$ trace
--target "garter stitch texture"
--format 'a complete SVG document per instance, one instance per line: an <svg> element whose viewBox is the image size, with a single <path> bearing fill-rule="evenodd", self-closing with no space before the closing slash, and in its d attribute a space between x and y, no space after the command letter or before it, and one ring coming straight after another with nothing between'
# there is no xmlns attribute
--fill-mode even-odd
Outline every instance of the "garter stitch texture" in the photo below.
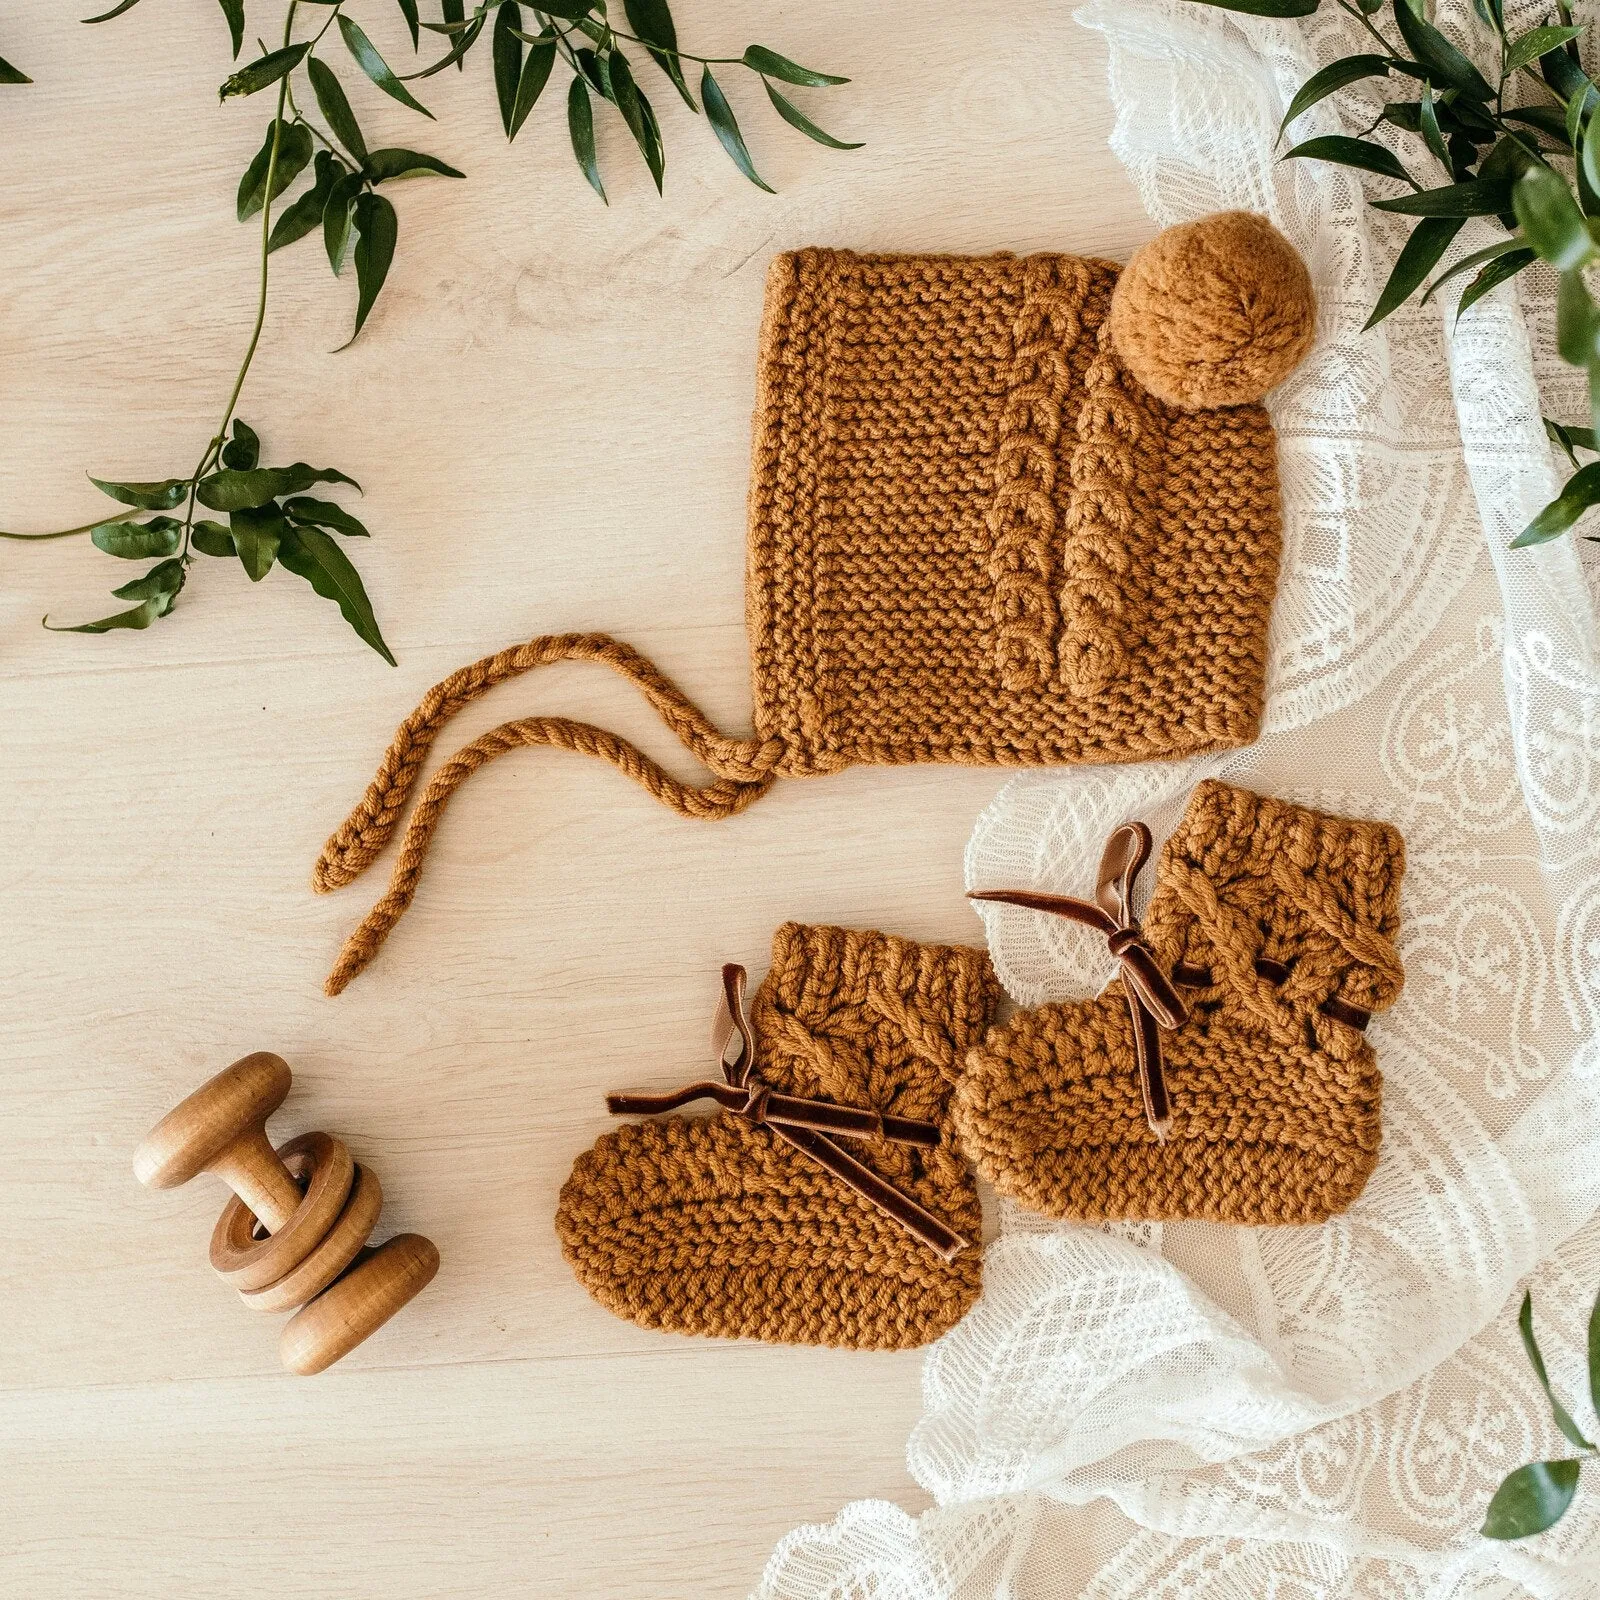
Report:
<svg viewBox="0 0 1600 1600"><path fill-rule="evenodd" d="M1378 1160L1382 1078L1365 1033L1321 1009L1332 1000L1372 1013L1393 1003L1405 977L1395 946L1405 849L1398 831L1384 823L1343 819L1209 780L1196 789L1183 821L1163 849L1143 931L1166 971L1209 973L1209 981L1179 989L1191 1008L1188 1022L1161 1035L1172 1108L1171 1136L1161 1144L1145 1122L1127 1006L1115 989L1089 1002L1043 1005L994 1030L969 1057L952 1109L962 1147L999 1190L1048 1215L1085 1219L1197 1219L1252 1224L1318 1222L1349 1207ZM1280 982L1260 975L1258 960L1289 969Z"/></svg>
<svg viewBox="0 0 1600 1600"><path fill-rule="evenodd" d="M788 923L776 931L770 972L751 1003L757 1076L771 1088L940 1124L946 1136L935 1150L849 1139L849 1152L974 1243L948 1264L881 1211L762 1126L727 1111L700 1118L672 1116L619 1126L579 1157L561 1194L555 1225L565 1255L586 1291L609 1310L646 1328L778 1342L895 1350L924 1344L953 1326L977 1298L981 1282L981 1209L973 1176L950 1138L947 1105L960 1062L984 1034L1000 993L982 950L924 945L878 933Z"/></svg>
<svg viewBox="0 0 1600 1600"><path fill-rule="evenodd" d="M1013 767L1180 757L1249 743L1257 734L1263 699L1267 631L1281 548L1274 430L1257 399L1309 346L1314 306L1299 258L1264 221L1227 214L1188 226L1178 263L1201 250L1210 267L1197 284L1181 280L1159 239L1128 268L1134 291L1122 297L1115 264L1067 255L969 257L866 255L816 248L779 256L770 267L759 349L749 502L746 603L755 702L753 735L727 738L650 661L603 633L541 637L468 666L437 685L401 727L366 794L328 841L312 879L319 892L342 886L373 862L398 824L428 748L450 715L498 683L556 659L595 660L633 681L714 781L683 784L617 735L558 716L512 720L467 746L434 777L411 819L390 890L351 938L327 984L335 994L368 962L414 894L423 857L448 798L476 767L511 748L550 745L604 758L683 815L719 819L745 808L781 777L817 776L857 764L936 762ZM1118 323L1137 330L1140 370L1181 374L1187 408L1157 398L1131 374ZM1170 347L1210 320L1216 357ZM1247 360L1258 327L1262 360ZM1297 269L1302 297L1285 292Z"/></svg>

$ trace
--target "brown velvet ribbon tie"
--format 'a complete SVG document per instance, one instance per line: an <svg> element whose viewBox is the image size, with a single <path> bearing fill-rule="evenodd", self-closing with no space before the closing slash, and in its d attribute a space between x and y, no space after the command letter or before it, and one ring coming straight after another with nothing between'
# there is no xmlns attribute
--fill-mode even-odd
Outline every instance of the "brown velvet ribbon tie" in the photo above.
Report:
<svg viewBox="0 0 1600 1600"><path fill-rule="evenodd" d="M1026 891L982 891L970 893L971 899L1012 904L1061 916L1102 933L1119 967L1119 976L1130 1014L1138 1073L1147 1122L1157 1139L1165 1141L1171 1129L1171 1110L1162 1057L1161 1030L1178 1028L1188 1018L1188 1008L1148 943L1131 907L1135 883L1153 848L1151 832L1142 822L1129 822L1114 830L1104 846L1093 900Z"/></svg>
<svg viewBox="0 0 1600 1600"><path fill-rule="evenodd" d="M607 1095L607 1109L614 1115L659 1115L700 1099L713 1099L721 1107L771 1131L831 1173L947 1261L961 1253L970 1242L843 1149L836 1141L840 1137L876 1139L931 1148L941 1143L940 1129L933 1123L884 1114L872 1109L787 1094L764 1085L754 1074L755 1042L745 1009L746 971L732 962L722 968L723 991L713 1029L713 1044L724 1079L698 1081L672 1093L657 1095L625 1093ZM738 1048L730 1057L729 1046L736 1039Z"/></svg>

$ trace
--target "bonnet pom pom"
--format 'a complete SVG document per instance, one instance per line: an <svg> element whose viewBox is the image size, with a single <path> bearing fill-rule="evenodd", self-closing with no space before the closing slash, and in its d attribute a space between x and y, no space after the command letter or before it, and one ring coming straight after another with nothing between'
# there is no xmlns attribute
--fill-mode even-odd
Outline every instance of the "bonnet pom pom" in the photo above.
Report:
<svg viewBox="0 0 1600 1600"><path fill-rule="evenodd" d="M1293 246L1264 217L1233 210L1167 229L1137 252L1119 277L1109 315L1111 336L1123 364L1145 389L1162 401L1187 411L1243 405L1260 400L1297 366L1314 342L1316 304L1309 273Z"/></svg>

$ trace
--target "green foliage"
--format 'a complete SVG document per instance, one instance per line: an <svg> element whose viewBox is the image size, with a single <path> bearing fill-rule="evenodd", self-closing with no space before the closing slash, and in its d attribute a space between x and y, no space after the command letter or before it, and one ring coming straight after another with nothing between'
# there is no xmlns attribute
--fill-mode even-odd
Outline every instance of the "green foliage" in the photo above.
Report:
<svg viewBox="0 0 1600 1600"><path fill-rule="evenodd" d="M363 77L392 101L432 119L408 85L459 67L488 31L491 77L504 132L513 141L533 113L559 62L568 70L567 131L582 175L603 201L594 98L619 118L658 192L664 188L665 158L660 123L623 46L638 45L697 116L702 108L686 80L685 63L700 64L703 108L711 130L740 172L764 191L735 114L711 68L715 64L755 75L780 119L821 145L840 150L859 148L820 129L774 82L811 89L841 85L849 80L803 66L765 45L751 44L738 56L704 57L681 50L669 0L622 0L627 29L615 23L604 0L438 0L437 20L422 18L417 0L396 0L415 52L426 35L444 40L444 53L413 71L398 72L340 0L277 0L282 42L235 69L218 89L224 103L270 92L276 106L236 188L236 214L261 228L259 295L254 325L219 426L189 474L152 482L91 481L119 505L151 516L102 516L81 526L43 534L0 532L0 540L48 540L88 534L94 546L118 560L156 560L146 573L113 592L132 607L96 621L54 630L88 633L147 628L171 613L198 558L237 560L253 585L281 567L336 604L348 624L370 648L394 664L361 581L335 536L368 538L368 529L342 506L303 493L317 483L355 484L345 473L304 464L264 468L257 433L233 415L266 324L270 257L317 233L335 277L353 261L356 301L350 344L363 332L391 274L399 238L399 216L387 187L417 177L463 178L461 171L435 155L403 147L371 148L348 84ZM217 0L236 62L247 34L247 13L264 9L263 0ZM139 0L124 0L84 21L98 25L130 12ZM0 84L30 81L0 59ZM346 63L345 76L322 54L326 48ZM226 522L196 515L204 507Z"/></svg>
<svg viewBox="0 0 1600 1600"><path fill-rule="evenodd" d="M1490 1502L1481 1531L1484 1536L1499 1540L1521 1539L1548 1529L1560 1519L1574 1499L1580 1480L1581 1457L1534 1462L1516 1469L1504 1479ZM1543 1355L1534 1333L1531 1294L1525 1294L1517 1321L1521 1340L1532 1370L1550 1406L1555 1425L1568 1442L1589 1456L1600 1453L1553 1391ZM1600 1414L1600 1297L1597 1297L1588 1325L1588 1366L1591 1403ZM1546 424L1571 456L1574 439L1559 424ZM1586 473L1600 474L1600 467L1591 465L1577 473L1574 483ZM1585 448L1594 448L1592 431Z"/></svg>
<svg viewBox="0 0 1600 1600"><path fill-rule="evenodd" d="M1600 423L1600 313L1583 274L1600 259L1600 91L1583 70L1577 44L1586 31L1557 0L1554 19L1511 37L1506 30L1503 0L1474 0L1480 28L1465 50L1430 21L1422 0L1330 0L1357 22L1377 49L1336 59L1311 76L1291 98L1279 135L1314 106L1359 84L1396 79L1416 84L1416 98L1387 101L1374 117L1368 105L1363 136L1317 135L1287 149L1285 158L1325 160L1406 185L1410 191L1369 200L1375 209L1417 220L1365 325L1371 329L1416 295L1425 304L1446 284L1477 269L1458 297L1457 317L1540 258L1559 270L1558 340L1563 358L1586 369L1591 400L1590 428L1561 430L1557 443L1593 436ZM1568 447L1576 471L1559 495L1512 542L1512 549L1537 545L1568 531L1600 497L1600 462L1581 468ZM1466 256L1431 278L1468 218L1493 219L1508 236ZM1244 14L1285 18L1310 16L1324 0L1194 0ZM1415 165L1367 136L1384 123L1418 139ZM1412 175L1427 166L1443 177L1425 186ZM1514 85L1529 104L1507 105Z"/></svg>

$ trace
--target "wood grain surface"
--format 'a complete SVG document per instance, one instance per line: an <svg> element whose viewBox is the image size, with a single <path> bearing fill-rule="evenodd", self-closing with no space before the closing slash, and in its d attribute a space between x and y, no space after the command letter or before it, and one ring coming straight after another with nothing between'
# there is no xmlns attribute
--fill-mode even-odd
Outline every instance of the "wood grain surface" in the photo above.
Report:
<svg viewBox="0 0 1600 1600"><path fill-rule="evenodd" d="M355 285L332 280L315 239L276 256L267 333L241 405L273 461L331 462L361 479L372 540L355 552L400 667L385 666L297 579L279 570L253 588L235 563L202 563L174 614L143 635L52 636L38 622L102 616L132 569L77 541L0 548L0 1114L10 1145L0 1176L0 1591L52 1600L254 1591L296 1597L740 1595L784 1531L867 1494L926 1505L903 1465L921 1359L714 1343L643 1333L591 1304L563 1265L550 1221L570 1161L606 1126L605 1089L678 1083L700 1066L721 961L764 971L771 929L791 917L976 942L981 928L961 897L961 850L1002 775L960 770L867 771L780 786L749 814L712 827L677 818L604 766L550 751L513 755L476 776L451 807L416 904L370 971L332 1002L320 980L381 878L316 898L307 879L321 841L360 792L397 719L449 668L535 632L605 628L646 651L731 732L749 726L741 564L755 352L764 270L774 252L811 243L884 250L1074 249L1122 258L1152 230L1109 150L1103 49L1059 4L677 3L683 46L728 55L756 39L855 81L797 99L860 152L825 152L778 122L754 82L726 82L772 196L754 190L646 63L668 150L664 201L618 127L602 125L609 209L582 185L553 94L508 149L495 113L487 50L421 87L435 125L343 73L371 141L426 149L469 175L395 186L402 234L393 276L360 342L343 354ZM84 478L184 475L216 422L254 313L256 231L234 222L234 189L270 114L264 98L218 106L228 38L215 0L156 0L95 29L59 0L0 6L0 52L37 81L0 92L0 526L33 531L87 520L105 507ZM277 1365L278 1318L246 1312L206 1265L206 1240L227 1192L209 1177L167 1194L141 1190L129 1163L142 1134L201 1079L253 1048L281 1052L296 1078L273 1135L328 1129L383 1178L383 1233L415 1229L440 1245L439 1278L387 1328L324 1377L297 1380ZM447 743L534 710L594 717L690 777L694 769L624 685L566 666L500 690L463 717ZM395 5L351 4L385 49L404 54ZM250 32L277 35L282 4L249 0Z"/></svg>

